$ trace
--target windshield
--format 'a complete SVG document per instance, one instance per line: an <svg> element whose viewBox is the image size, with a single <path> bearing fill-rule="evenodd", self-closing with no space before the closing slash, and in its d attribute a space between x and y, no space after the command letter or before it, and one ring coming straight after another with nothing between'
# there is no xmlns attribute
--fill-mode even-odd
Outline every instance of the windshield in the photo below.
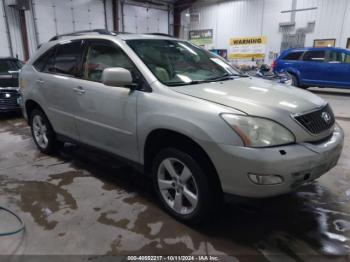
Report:
<svg viewBox="0 0 350 262"><path fill-rule="evenodd" d="M128 40L127 43L143 61L158 79L158 80L167 85L182 85L213 81L219 81L231 79L234 76L241 76L241 73L235 69L219 57L207 51L186 42L173 40Z"/></svg>

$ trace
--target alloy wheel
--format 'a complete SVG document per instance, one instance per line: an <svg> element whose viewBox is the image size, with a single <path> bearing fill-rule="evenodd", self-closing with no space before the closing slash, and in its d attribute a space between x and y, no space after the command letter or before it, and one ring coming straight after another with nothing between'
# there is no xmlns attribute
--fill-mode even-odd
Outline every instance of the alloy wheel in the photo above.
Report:
<svg viewBox="0 0 350 262"><path fill-rule="evenodd" d="M34 137L37 143L40 147L44 149L47 148L48 144L47 129L47 127L43 119L40 115L35 115L32 122L33 126L33 131Z"/></svg>
<svg viewBox="0 0 350 262"><path fill-rule="evenodd" d="M186 215L191 214L195 210L198 205L198 195L199 197L198 187L195 178L192 173L190 169L181 161L175 158L165 158L160 164L158 168L157 177L158 186L164 201L167 205L177 213L182 215Z"/></svg>

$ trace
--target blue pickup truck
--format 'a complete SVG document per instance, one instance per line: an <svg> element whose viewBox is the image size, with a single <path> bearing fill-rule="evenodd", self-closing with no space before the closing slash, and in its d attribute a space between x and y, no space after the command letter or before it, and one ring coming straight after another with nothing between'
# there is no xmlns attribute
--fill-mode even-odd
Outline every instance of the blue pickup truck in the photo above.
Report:
<svg viewBox="0 0 350 262"><path fill-rule="evenodd" d="M319 87L350 88L350 51L346 49L328 47L323 48L307 48L289 49L285 51L273 62L272 67L274 72L278 73L282 71L289 73L292 79L294 86L305 88L314 86Z"/></svg>

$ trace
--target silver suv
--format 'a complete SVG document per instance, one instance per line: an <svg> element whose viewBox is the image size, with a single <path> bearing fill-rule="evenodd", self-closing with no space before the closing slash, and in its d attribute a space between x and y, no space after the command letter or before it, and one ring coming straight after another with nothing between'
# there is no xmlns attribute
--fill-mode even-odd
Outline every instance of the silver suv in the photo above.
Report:
<svg viewBox="0 0 350 262"><path fill-rule="evenodd" d="M61 147L64 141L72 141L94 147L119 156L141 167L145 174L151 174L155 189L164 208L176 218L185 222L197 222L207 217L225 193L249 197L269 197L290 192L316 179L336 165L342 150L344 134L341 128L337 125L331 108L324 100L306 91L247 76L232 67L223 59L185 41L160 35L117 34L103 31L77 33L56 37L42 46L24 67L20 76L20 85L23 96L23 111L30 125L35 143L42 152L51 154Z"/></svg>

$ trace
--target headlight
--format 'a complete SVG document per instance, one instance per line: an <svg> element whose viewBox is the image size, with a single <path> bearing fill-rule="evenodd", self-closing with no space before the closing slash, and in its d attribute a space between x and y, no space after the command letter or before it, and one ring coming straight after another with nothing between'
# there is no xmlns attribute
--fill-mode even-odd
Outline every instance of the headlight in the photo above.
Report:
<svg viewBox="0 0 350 262"><path fill-rule="evenodd" d="M241 115L227 114L221 114L221 116L236 132L240 136L244 143L248 147L266 147L294 143L295 139L294 135L287 129L281 125L271 120L266 119L257 117L253 117Z"/></svg>

